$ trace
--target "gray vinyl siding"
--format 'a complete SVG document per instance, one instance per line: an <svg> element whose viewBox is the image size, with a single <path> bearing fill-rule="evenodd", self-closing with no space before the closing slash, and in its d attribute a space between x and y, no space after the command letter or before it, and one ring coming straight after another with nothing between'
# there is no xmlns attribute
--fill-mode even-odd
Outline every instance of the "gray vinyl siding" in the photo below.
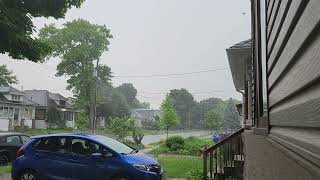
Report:
<svg viewBox="0 0 320 180"><path fill-rule="evenodd" d="M283 12L282 15L287 14L277 39L268 41L268 45L276 40L275 44L279 44L284 48L273 48L268 59L268 64L275 64L268 66L269 100L270 116L270 125L306 127L320 127L320 119L315 119L320 115L320 111L315 106L311 114L305 112L310 112L311 104L314 106L318 98L320 98L320 91L315 90L320 82L320 35L319 31L320 13L320 0L311 0L308 2L301 0L301 2L297 1L292 1L287 9L285 4L282 4L283 8L287 10L287 13ZM299 18L291 18L299 13ZM274 26L274 28L279 28L279 26ZM286 35L287 38L281 37ZM272 55L277 53L277 56Z"/></svg>
<svg viewBox="0 0 320 180"><path fill-rule="evenodd" d="M267 28L267 66L269 113L270 137L279 143L308 160L315 167L320 168L320 70L320 0L270 0L267 12L268 23Z"/></svg>

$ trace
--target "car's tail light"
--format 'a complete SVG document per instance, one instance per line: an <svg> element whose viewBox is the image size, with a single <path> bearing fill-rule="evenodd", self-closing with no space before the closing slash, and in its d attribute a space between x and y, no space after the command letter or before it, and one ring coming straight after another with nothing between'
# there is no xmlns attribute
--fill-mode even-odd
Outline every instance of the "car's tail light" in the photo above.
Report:
<svg viewBox="0 0 320 180"><path fill-rule="evenodd" d="M17 154L17 158L18 158L24 155L25 152L24 147L22 147L18 150Z"/></svg>

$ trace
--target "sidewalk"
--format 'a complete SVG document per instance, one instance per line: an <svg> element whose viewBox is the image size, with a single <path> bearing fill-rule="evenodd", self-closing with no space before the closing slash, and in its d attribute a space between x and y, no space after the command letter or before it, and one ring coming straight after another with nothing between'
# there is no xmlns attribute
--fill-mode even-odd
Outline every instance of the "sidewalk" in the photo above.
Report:
<svg viewBox="0 0 320 180"><path fill-rule="evenodd" d="M0 178L2 180L11 180L11 178L10 174L4 174L6 175L1 175Z"/></svg>

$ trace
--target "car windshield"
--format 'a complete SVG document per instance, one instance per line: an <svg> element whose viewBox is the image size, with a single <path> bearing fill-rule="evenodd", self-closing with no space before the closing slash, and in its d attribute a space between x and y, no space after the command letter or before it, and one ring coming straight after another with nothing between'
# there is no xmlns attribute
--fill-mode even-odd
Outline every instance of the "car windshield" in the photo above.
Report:
<svg viewBox="0 0 320 180"><path fill-rule="evenodd" d="M96 135L96 140L102 144L108 147L118 153L123 154L131 154L131 153L136 151L136 150L116 140L111 138L99 135L97 137Z"/></svg>

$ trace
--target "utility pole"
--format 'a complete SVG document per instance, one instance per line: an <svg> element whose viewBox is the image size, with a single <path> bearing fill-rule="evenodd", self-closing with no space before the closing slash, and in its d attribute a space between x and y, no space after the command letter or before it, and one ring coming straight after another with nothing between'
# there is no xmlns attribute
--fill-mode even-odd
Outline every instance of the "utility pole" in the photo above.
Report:
<svg viewBox="0 0 320 180"><path fill-rule="evenodd" d="M97 89L98 75L99 59L98 59L96 63L96 67L94 71L93 72L93 76L95 81L94 86L94 100L93 105L94 109L93 124L92 131L94 135L96 131L97 115L96 109L97 105Z"/></svg>

